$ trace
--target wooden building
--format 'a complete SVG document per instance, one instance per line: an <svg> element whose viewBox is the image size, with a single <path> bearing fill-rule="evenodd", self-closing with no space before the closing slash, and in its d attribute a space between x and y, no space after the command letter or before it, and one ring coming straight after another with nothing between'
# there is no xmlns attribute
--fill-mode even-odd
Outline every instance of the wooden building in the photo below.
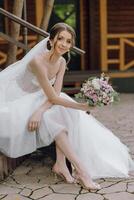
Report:
<svg viewBox="0 0 134 200"><path fill-rule="evenodd" d="M51 17L49 26L48 31L51 26L57 22L63 21L71 25L75 28L77 36L76 42L76 46L77 46L86 51L86 53L83 57L76 54L72 54L72 60L69 65L70 71L82 71L82 73L87 72L93 72L97 73L103 71L108 72L111 77L123 79L128 78L133 84L134 72L134 28L134 0L80 0L55 0L53 11ZM39 27L43 13L43 0L27 0L27 21ZM0 37L0 62L1 66L4 66L6 59L7 42ZM10 28L10 22L6 18L4 19L0 14L0 31L9 32ZM0 6L10 12L12 12L13 1L5 0L0 1ZM30 47L34 46L38 37L34 33L29 31L28 34L28 43ZM23 52L20 48L18 51L18 57L20 58ZM22 40L22 37L19 38Z"/></svg>
<svg viewBox="0 0 134 200"><path fill-rule="evenodd" d="M72 53L72 60L69 65L70 70L68 78L77 86L77 83L80 87L78 80L76 82L76 77L83 77L82 81L92 73L99 74L103 71L109 74L112 78L114 84L118 87L119 91L128 92L134 92L134 0L64 0L55 0L54 6L48 29L49 32L50 27L57 22L65 22L71 25L76 31L77 36L76 45L87 52L82 56ZM27 6L27 21L39 28L43 14L44 5L43 4L44 0L26 0ZM2 178L14 169L24 158L16 159L10 159L0 154L0 179ZM6 62L7 56L8 42L0 36L0 68L4 68ZM0 33L10 34L11 24L9 19L3 17L0 13ZM13 4L13 0L0 0L0 7L12 13ZM37 43L37 36L33 31L28 31L28 46L31 48ZM17 57L19 60L24 54L22 49L18 48ZM22 34L23 32L23 27L21 27L21 34L18 40L23 40Z"/></svg>

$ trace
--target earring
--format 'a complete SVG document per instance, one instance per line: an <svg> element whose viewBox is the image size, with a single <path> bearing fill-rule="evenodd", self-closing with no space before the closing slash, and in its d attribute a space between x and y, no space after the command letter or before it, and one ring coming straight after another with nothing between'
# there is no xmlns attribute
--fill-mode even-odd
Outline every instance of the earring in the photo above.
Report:
<svg viewBox="0 0 134 200"><path fill-rule="evenodd" d="M68 50L67 55L68 59L67 60L66 66L66 70L70 70L69 69L67 66L70 61L71 57L70 52L70 50Z"/></svg>
<svg viewBox="0 0 134 200"><path fill-rule="evenodd" d="M49 39L49 44L50 48L52 48L52 44L50 40Z"/></svg>

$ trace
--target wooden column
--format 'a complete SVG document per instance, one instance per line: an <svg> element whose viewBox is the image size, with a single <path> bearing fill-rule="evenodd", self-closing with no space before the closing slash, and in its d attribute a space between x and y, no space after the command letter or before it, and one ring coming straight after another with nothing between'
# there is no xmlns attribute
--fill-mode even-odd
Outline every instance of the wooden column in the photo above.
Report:
<svg viewBox="0 0 134 200"><path fill-rule="evenodd" d="M35 0L36 12L36 26L40 27L41 21L43 14L43 10L44 6L43 3L44 5L44 0Z"/></svg>
<svg viewBox="0 0 134 200"><path fill-rule="evenodd" d="M89 67L89 55L90 57L89 52L90 52L89 41L89 0L80 0L80 38L81 44L80 44L82 49L86 51L86 54L83 55L81 61L81 70L87 70Z"/></svg>
<svg viewBox="0 0 134 200"><path fill-rule="evenodd" d="M9 30L8 19L7 17L4 18L5 32L7 34L9 34ZM4 3L4 9L8 11L9 10L8 7L8 2L9 4L8 0L5 0Z"/></svg>
<svg viewBox="0 0 134 200"><path fill-rule="evenodd" d="M101 53L100 51L101 59L101 70L103 71L107 71L108 67L107 64L108 66L107 61L108 56L107 53L107 0L100 0L100 27L101 43L101 47L100 49Z"/></svg>
<svg viewBox="0 0 134 200"><path fill-rule="evenodd" d="M85 50L84 47L84 25L83 12L84 12L83 7L83 0L80 0L80 48L84 50ZM86 56L81 56L81 70L84 70L85 68L85 58L84 57Z"/></svg>
<svg viewBox="0 0 134 200"><path fill-rule="evenodd" d="M96 23L97 19L96 18L96 14L95 12L96 4L98 4L98 0L97 2L90 0L89 3L89 61L90 59L89 64L89 66L88 66L90 70L96 70L96 59L97 55L96 48L97 44L96 46L96 36L97 38L96 31Z"/></svg>

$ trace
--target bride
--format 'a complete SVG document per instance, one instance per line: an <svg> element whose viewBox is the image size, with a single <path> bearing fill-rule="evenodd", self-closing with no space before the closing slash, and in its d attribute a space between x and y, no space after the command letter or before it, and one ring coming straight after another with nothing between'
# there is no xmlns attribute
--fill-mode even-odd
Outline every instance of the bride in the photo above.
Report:
<svg viewBox="0 0 134 200"><path fill-rule="evenodd" d="M72 183L76 180L87 189L100 189L100 186L93 179L105 177L129 177L129 171L134 169L134 164L129 154L128 149L116 136L99 122L91 115L85 113L91 109L86 103L79 103L70 98L69 96L61 92L63 81L63 79L67 64L62 55L68 52L75 43L75 32L71 27L64 23L57 23L52 28L50 32L50 36L39 43L21 60L8 67L0 73L0 151L6 155L15 158L32 152L39 148L50 144L55 140L56 146L57 159L51 171L63 177L67 182ZM74 178L70 173L66 165L65 156L70 161L74 170Z"/></svg>

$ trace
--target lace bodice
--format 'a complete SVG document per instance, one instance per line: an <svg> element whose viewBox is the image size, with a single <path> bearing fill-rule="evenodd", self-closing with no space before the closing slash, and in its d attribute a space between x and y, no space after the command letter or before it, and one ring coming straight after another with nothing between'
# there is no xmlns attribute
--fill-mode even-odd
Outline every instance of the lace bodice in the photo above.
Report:
<svg viewBox="0 0 134 200"><path fill-rule="evenodd" d="M34 76L32 80L32 82L35 86L40 87L40 85L36 77ZM49 80L52 86L53 85L54 85L56 78L57 77L54 77L50 80Z"/></svg>

